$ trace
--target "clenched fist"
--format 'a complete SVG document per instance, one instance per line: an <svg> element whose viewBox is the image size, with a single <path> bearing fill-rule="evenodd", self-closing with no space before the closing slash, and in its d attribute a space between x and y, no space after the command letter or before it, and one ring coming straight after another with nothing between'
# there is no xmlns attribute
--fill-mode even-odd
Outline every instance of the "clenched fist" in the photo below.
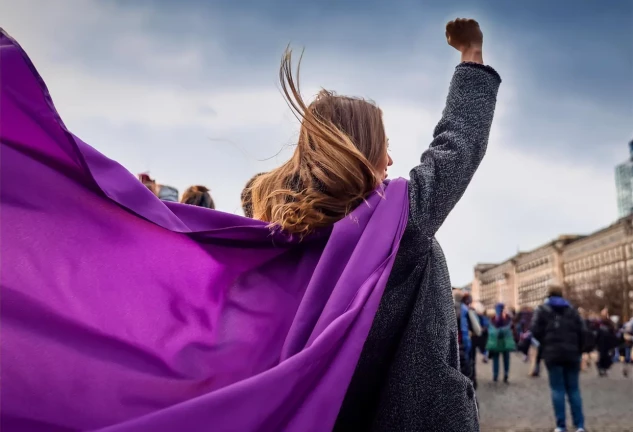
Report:
<svg viewBox="0 0 633 432"><path fill-rule="evenodd" d="M479 63L483 63L482 53L483 35L478 23L472 19L457 19L448 23L446 27L446 36L448 44L462 53L462 61L467 61Z"/></svg>

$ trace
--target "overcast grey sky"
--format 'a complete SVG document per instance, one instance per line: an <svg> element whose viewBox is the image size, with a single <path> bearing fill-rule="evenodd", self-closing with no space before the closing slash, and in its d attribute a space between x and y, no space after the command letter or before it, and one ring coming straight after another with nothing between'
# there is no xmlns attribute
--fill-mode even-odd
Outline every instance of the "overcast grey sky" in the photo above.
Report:
<svg viewBox="0 0 633 432"><path fill-rule="evenodd" d="M183 189L192 184L208 185L220 210L239 213L239 192L252 174L271 168L288 157L299 126L278 92L277 69L284 46L306 47L302 79L304 95L313 96L321 87L374 99L383 109L394 162L389 176L406 176L430 141L434 124L439 120L451 74L460 57L444 43L444 23L461 15L479 19L485 35L485 59L504 77L488 154L466 195L438 233L456 286L470 282L474 263L502 261L514 253L543 244L561 233L588 233L614 221L617 215L613 167L627 157L627 143L633 136L633 2L575 1L571 0L514 2L500 0L468 1L239 1L196 1L0 0L0 24L23 45L48 85L61 116L75 134L134 173L150 170L157 181Z"/></svg>

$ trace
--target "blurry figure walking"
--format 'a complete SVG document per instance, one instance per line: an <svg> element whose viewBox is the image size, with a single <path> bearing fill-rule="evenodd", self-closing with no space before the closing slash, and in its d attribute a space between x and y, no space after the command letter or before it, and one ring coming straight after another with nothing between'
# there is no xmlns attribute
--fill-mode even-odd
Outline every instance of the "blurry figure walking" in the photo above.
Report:
<svg viewBox="0 0 633 432"><path fill-rule="evenodd" d="M533 316L533 312L530 308L524 307L518 313L515 326L518 340L517 345L518 351L523 354L523 359L526 364L529 360L529 351L532 344L532 335L529 327Z"/></svg>
<svg viewBox="0 0 633 432"><path fill-rule="evenodd" d="M613 363L613 351L617 345L618 341L617 341L615 325L609 316L608 309L604 308L601 313L597 335L597 348L599 356L597 365L599 376L603 377L607 376L608 371Z"/></svg>
<svg viewBox="0 0 633 432"><path fill-rule="evenodd" d="M512 319L505 311L505 305L499 302L495 307L495 315L490 322L488 332L487 350L492 360L493 374L493 381L498 382L500 355L503 359L504 373L504 377L503 381L507 384L509 381L510 359L510 353L516 350L516 344L512 329Z"/></svg>
<svg viewBox="0 0 633 432"><path fill-rule="evenodd" d="M592 361L591 356L596 347L596 329L593 321L584 308L578 308L578 312L585 326L586 332L585 330L584 339L581 362L581 370L584 371L588 370L591 366Z"/></svg>
<svg viewBox="0 0 633 432"><path fill-rule="evenodd" d="M625 323L622 329L622 335L624 356L623 375L628 378L629 372L630 366L632 362L633 338L633 317L626 323Z"/></svg>
<svg viewBox="0 0 633 432"><path fill-rule="evenodd" d="M579 382L580 364L583 347L584 335L586 331L584 323L577 311L563 297L563 289L558 286L552 286L549 290L548 297L544 304L537 308L532 325L532 332L540 344L540 350L548 371L552 400L556 421L556 432L566 431L566 407L565 400L568 399L574 424L578 432L584 432L584 417Z"/></svg>
<svg viewBox="0 0 633 432"><path fill-rule="evenodd" d="M460 360L460 371L473 382L473 387L477 390L476 369L476 364L475 360L476 350L473 343L473 337L481 337L482 331L478 317L476 313L470 306L472 302L472 298L470 294L455 290L453 294L458 330L458 341Z"/></svg>

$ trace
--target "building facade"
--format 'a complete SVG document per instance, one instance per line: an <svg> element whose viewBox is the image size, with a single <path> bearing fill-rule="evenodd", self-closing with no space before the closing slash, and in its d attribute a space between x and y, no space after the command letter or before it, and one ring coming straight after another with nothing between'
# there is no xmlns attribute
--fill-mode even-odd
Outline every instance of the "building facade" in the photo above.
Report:
<svg viewBox="0 0 633 432"><path fill-rule="evenodd" d="M501 302L510 307L516 307L516 270L515 259L512 258L500 264L481 264L475 267L475 277L472 284L472 291L473 299L481 303L487 310L492 309L496 303Z"/></svg>
<svg viewBox="0 0 633 432"><path fill-rule="evenodd" d="M580 298L590 302L592 298L612 297L609 302L612 306L611 314L630 318L633 305L633 214L618 221L612 225L580 240L568 246L563 253L565 285L570 296Z"/></svg>
<svg viewBox="0 0 633 432"><path fill-rule="evenodd" d="M618 210L619 217L624 218L633 212L633 139L629 144L629 160L617 166L615 170L616 189Z"/></svg>
<svg viewBox="0 0 633 432"><path fill-rule="evenodd" d="M569 297L593 304L599 302L610 305L611 313L627 319L633 315L633 214L608 227L587 236L562 236L547 244L528 252L522 252L500 264L481 264L476 266L472 288L475 301L479 301L488 309L493 308L495 303L501 302L518 310L523 307L536 307L544 301L549 287L553 285L561 285Z"/></svg>
<svg viewBox="0 0 633 432"><path fill-rule="evenodd" d="M522 254L516 258L517 290L516 307L535 307L542 303L547 293L548 288L553 285L558 285L563 286L564 282L564 277L562 255L565 246L579 239L581 236L560 236L559 238L547 244L528 252Z"/></svg>

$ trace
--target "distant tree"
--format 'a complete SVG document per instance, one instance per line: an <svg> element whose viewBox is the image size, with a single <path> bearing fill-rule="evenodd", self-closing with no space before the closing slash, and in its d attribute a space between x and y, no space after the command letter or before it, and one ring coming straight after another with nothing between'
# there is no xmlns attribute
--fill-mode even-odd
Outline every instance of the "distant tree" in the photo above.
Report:
<svg viewBox="0 0 633 432"><path fill-rule="evenodd" d="M628 296L631 288L622 274L616 273L604 273L588 278L582 279L575 283L567 284L567 298L574 306L582 308L589 312L598 313L604 308L608 308L610 314L619 316L624 319L628 319L630 315Z"/></svg>

